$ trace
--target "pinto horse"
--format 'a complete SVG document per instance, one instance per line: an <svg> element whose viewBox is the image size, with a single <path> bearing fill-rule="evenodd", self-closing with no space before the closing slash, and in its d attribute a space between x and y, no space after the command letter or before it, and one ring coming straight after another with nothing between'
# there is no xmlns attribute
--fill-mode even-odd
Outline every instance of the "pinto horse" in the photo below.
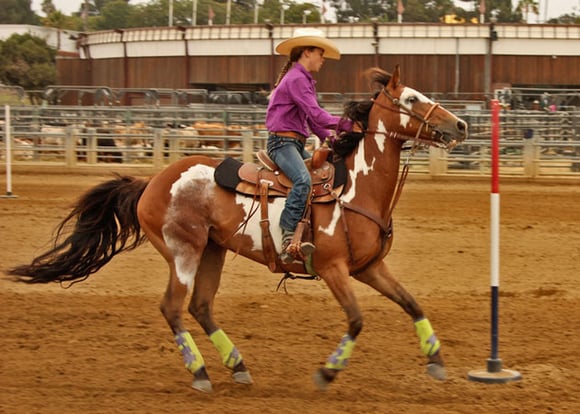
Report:
<svg viewBox="0 0 580 414"><path fill-rule="evenodd" d="M135 248L148 239L168 263L169 281L160 309L170 327L187 368L193 376L192 388L211 393L212 385L202 355L182 318L184 303L190 294L188 309L215 347L236 383L251 384L252 378L238 349L214 319L213 307L227 251L231 251L266 265L266 257L261 237L261 219L252 213L253 198L224 189L216 183L214 173L220 161L201 156L192 156L179 160L148 180L118 176L87 191L57 229L53 248L35 259L29 264L8 269L8 273L27 283L74 282L83 280L109 262L116 254ZM346 367L363 324L361 312L349 280L350 276L370 286L399 305L412 318L422 352L427 358L427 374L442 381L446 374L438 340L422 309L391 273L384 260L392 245L391 213L402 186L404 175L399 176L401 154L405 142L422 143L450 149L467 137L467 124L417 91L400 83L400 73L398 65L391 75L377 67L368 71L375 85L381 86L372 100L348 105L344 115L350 117L363 129L357 139L347 135L336 142L335 151L343 158L347 176L343 191L330 202L311 206L312 237L317 248L310 258L311 272L323 279L346 313L347 329L337 347L313 376L318 389L325 390ZM281 232L278 221L284 202L283 196L268 200L270 215L269 226L277 253L281 248Z"/></svg>

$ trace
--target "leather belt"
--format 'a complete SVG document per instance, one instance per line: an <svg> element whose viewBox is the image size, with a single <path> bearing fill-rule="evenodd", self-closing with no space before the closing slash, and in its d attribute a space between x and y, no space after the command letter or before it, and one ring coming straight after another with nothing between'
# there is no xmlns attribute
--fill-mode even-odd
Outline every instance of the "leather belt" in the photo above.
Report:
<svg viewBox="0 0 580 414"><path fill-rule="evenodd" d="M304 143L306 142L306 137L301 134L298 133L293 131L280 131L276 132L270 132L271 135L274 135L283 137L292 138Z"/></svg>

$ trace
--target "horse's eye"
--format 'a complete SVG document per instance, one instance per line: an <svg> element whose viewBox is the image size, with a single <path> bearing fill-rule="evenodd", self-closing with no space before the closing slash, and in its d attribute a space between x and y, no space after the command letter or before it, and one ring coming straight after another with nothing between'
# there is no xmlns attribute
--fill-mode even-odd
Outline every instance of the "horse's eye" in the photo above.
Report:
<svg viewBox="0 0 580 414"><path fill-rule="evenodd" d="M408 98L407 101L409 104L413 104L417 102L418 101L417 97L413 96L412 96Z"/></svg>

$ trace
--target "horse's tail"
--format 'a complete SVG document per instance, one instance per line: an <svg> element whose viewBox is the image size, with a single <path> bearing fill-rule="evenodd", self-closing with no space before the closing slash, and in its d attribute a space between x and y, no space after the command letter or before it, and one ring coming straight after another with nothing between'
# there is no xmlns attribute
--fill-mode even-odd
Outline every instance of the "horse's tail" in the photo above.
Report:
<svg viewBox="0 0 580 414"><path fill-rule="evenodd" d="M147 181L131 177L116 175L116 177L89 190L80 198L70 213L57 227L52 248L34 259L30 264L17 266L7 271L9 275L18 276L20 281L28 283L39 283L77 281L85 280L89 275L96 272L109 262L118 253L136 248L147 239L141 232L137 214L137 204L147 185Z"/></svg>

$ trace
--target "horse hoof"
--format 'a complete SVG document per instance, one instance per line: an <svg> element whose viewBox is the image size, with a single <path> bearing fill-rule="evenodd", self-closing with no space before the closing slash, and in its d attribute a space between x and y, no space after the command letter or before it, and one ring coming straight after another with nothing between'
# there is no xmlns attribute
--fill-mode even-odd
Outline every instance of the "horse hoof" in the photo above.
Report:
<svg viewBox="0 0 580 414"><path fill-rule="evenodd" d="M444 381L446 380L446 372L445 367L439 364L435 363L431 363L427 365L427 374L431 376L433 378L437 380Z"/></svg>
<svg viewBox="0 0 580 414"><path fill-rule="evenodd" d="M238 372L234 372L232 375L233 378L235 383L249 385L253 384L253 381L249 371L240 371Z"/></svg>
<svg viewBox="0 0 580 414"><path fill-rule="evenodd" d="M192 388L205 393L211 393L212 391L212 386L210 381L206 379L202 379L198 380L194 380L191 385Z"/></svg>
<svg viewBox="0 0 580 414"><path fill-rule="evenodd" d="M318 370L314 373L313 378L313 380L318 389L323 392L327 390L330 383L330 381L322 374L320 370Z"/></svg>

